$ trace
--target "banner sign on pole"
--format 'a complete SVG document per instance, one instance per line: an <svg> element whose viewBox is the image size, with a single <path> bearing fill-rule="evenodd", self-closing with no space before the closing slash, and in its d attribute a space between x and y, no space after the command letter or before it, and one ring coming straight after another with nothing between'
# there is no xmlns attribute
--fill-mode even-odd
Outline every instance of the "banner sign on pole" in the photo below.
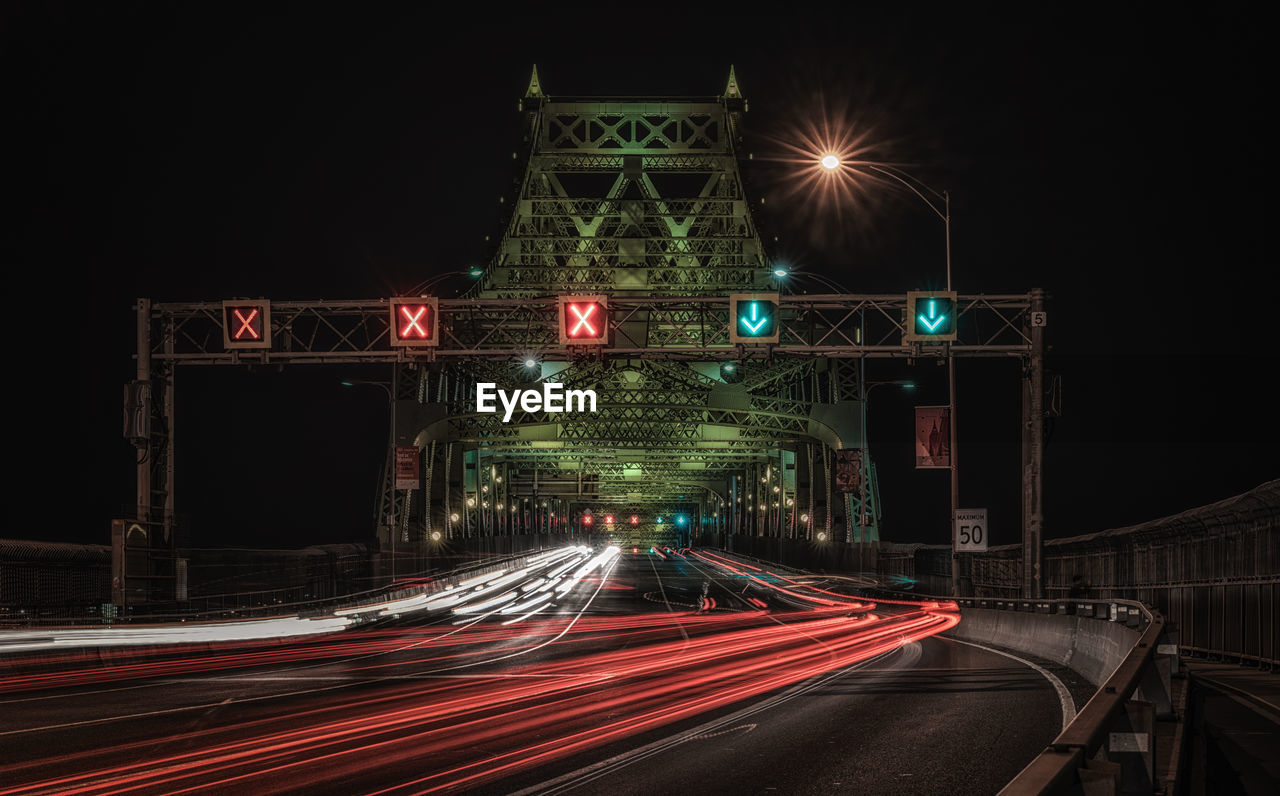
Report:
<svg viewBox="0 0 1280 796"><path fill-rule="evenodd" d="M835 476L836 492L845 494L860 492L863 473L862 451L858 449L835 450Z"/></svg>
<svg viewBox="0 0 1280 796"><path fill-rule="evenodd" d="M409 490L419 488L420 476L419 468L420 460L420 449L416 446L396 446L395 457L395 490Z"/></svg>
<svg viewBox="0 0 1280 796"><path fill-rule="evenodd" d="M948 406L917 406L916 410L915 429L915 460L917 469L949 469L951 465L950 436L950 411Z"/></svg>

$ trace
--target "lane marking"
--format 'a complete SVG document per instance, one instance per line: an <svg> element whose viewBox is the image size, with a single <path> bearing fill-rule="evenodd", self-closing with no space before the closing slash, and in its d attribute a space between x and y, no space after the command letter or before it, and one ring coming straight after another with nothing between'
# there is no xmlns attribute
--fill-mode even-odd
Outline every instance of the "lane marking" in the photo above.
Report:
<svg viewBox="0 0 1280 796"><path fill-rule="evenodd" d="M1065 730L1076 715L1076 707L1070 692L1060 679L1044 668L1030 661L1007 652L980 644L949 637L940 637L950 641L968 645L1015 660L1040 673L1051 685L1057 693L1061 704L1062 718L1061 730Z"/></svg>
<svg viewBox="0 0 1280 796"><path fill-rule="evenodd" d="M660 573L658 573L652 557L646 556L649 563L654 574L662 597L662 601L666 606L669 613L675 613L670 602L667 597ZM680 633L684 641L684 645L679 652L683 653L686 650L691 642L690 638L685 629L682 622L677 620L676 626Z"/></svg>
<svg viewBox="0 0 1280 796"><path fill-rule="evenodd" d="M706 740L717 737L740 731L744 734L751 732L758 727L758 723L748 723L742 725L718 731L695 736L687 739L691 741L696 740Z"/></svg>

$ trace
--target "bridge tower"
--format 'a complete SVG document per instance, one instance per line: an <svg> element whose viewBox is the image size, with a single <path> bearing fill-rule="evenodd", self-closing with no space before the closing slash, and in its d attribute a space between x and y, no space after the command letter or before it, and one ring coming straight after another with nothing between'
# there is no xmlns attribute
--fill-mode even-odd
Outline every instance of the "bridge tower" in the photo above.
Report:
<svg viewBox="0 0 1280 796"><path fill-rule="evenodd" d="M858 447L858 370L854 360L817 358L773 363L767 347L738 347L735 357L712 362L680 352L723 335L723 328L707 328L699 298L787 291L773 271L750 210L741 172L742 119L748 107L732 67L724 91L716 96L676 98L559 97L547 94L535 68L519 106L524 118L524 150L518 154L522 174L504 234L470 295L483 308L467 331L474 336L501 324L503 335L528 312L528 335L510 338L512 361L457 362L397 372L397 397L418 401L437 422L430 434L406 428L423 450L426 480L420 494L399 492L400 541L423 542L435 532L446 538L568 531L633 544L686 544L702 533L854 540L845 519L863 514L855 496L834 492L832 446ZM616 320L616 332L634 343L632 355L603 357L588 346L569 346L569 356L543 357L553 343L526 300L569 295L688 297L688 311L634 309ZM598 393L597 414L569 416L522 412L509 423L476 412L474 388L479 381L512 387L550 381ZM379 512L388 517L392 494L389 468ZM874 510L868 542L878 539Z"/></svg>

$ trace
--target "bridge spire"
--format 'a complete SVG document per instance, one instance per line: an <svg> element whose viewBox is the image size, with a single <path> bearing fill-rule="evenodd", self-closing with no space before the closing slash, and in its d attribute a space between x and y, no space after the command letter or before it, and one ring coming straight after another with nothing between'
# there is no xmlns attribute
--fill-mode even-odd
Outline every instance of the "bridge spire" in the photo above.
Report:
<svg viewBox="0 0 1280 796"><path fill-rule="evenodd" d="M734 66L731 64L726 88L722 98L726 99L743 99L736 77Z"/></svg>
<svg viewBox="0 0 1280 796"><path fill-rule="evenodd" d="M532 68L532 72L530 81L524 97L527 98L541 98L545 97L539 79L535 63Z"/></svg>

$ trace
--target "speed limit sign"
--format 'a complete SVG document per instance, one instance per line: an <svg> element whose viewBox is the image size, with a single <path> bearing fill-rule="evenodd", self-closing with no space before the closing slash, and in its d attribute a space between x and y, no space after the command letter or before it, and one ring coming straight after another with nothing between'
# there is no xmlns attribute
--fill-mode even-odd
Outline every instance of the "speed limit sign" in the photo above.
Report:
<svg viewBox="0 0 1280 796"><path fill-rule="evenodd" d="M954 523L953 547L955 552L987 552L988 545L987 508L979 509L958 509L955 514Z"/></svg>

